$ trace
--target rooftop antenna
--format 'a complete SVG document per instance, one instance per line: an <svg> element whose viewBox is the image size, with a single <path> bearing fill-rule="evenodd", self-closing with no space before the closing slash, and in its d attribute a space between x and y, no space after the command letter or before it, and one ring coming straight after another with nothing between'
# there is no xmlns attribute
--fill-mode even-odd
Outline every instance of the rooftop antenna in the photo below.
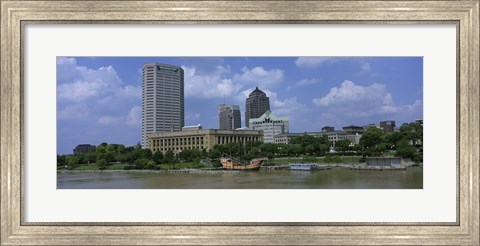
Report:
<svg viewBox="0 0 480 246"><path fill-rule="evenodd" d="M223 104L225 104L225 90L224 93L224 99Z"/></svg>

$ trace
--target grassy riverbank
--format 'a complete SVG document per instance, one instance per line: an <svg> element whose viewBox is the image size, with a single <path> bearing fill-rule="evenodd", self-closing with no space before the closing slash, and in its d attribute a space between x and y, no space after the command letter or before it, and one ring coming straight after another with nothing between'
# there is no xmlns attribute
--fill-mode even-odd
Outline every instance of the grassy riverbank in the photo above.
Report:
<svg viewBox="0 0 480 246"><path fill-rule="evenodd" d="M361 157L362 156L334 156L332 157L301 158L285 157L287 158L277 158L264 162L264 164L285 165L296 162L315 162L318 164L337 164L358 163ZM73 167L63 167L58 170L80 170L78 171L87 170L126 170L135 169L134 165L122 164L117 164L109 165L102 167L96 164L83 164ZM146 168L149 170L160 170L183 169L199 169L207 167L206 165L198 163L192 162L178 162L180 163L166 164L160 164L155 166L155 168Z"/></svg>

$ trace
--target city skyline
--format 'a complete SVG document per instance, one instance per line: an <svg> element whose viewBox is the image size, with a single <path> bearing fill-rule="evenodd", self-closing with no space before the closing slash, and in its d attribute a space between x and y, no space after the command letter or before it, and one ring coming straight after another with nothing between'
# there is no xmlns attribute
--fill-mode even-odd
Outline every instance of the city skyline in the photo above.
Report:
<svg viewBox="0 0 480 246"><path fill-rule="evenodd" d="M218 129L218 105L224 103L240 106L241 114L245 113L245 99L256 87L265 92L270 99L271 111L276 115L290 118L290 132L320 131L323 126L333 126L338 129L348 125L365 125L387 120L395 120L398 127L403 123L423 118L423 59L419 57L241 57L212 58L188 57L175 58L154 57L57 57L57 153L61 154L70 153L75 146L83 143L97 145L101 142L117 143L133 145L141 141L141 69L143 64L155 62L180 66L185 72L185 125L202 124L204 129ZM245 126L244 118L241 126Z"/></svg>

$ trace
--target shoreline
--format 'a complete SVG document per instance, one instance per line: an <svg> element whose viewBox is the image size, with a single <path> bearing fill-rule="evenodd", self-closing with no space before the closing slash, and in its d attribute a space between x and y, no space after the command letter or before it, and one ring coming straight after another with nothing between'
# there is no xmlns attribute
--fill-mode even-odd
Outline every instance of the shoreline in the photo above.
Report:
<svg viewBox="0 0 480 246"><path fill-rule="evenodd" d="M136 169L124 170L64 170L66 169L57 170L57 174L80 173L181 173L204 174L216 174L235 173L239 173L250 172L248 171L235 170L217 169L196 169L189 168L185 169L158 170L140 170ZM338 168L354 170L366 170L395 169L400 169L398 168L380 168L368 167L363 163L359 163L337 164L332 163L328 164L319 164L318 166L321 168L326 168L330 169L334 168ZM269 166L261 167L265 170L287 170L288 165L281 165L277 166ZM402 170L406 170L407 168L417 166L412 163L406 163L400 167ZM418 165L422 167L422 164Z"/></svg>
<svg viewBox="0 0 480 246"><path fill-rule="evenodd" d="M228 173L239 173L242 171L234 170L213 170L191 169L184 169L162 170L140 170L133 169L129 170L57 170L57 174L60 173L64 173L62 174L69 173L192 173L207 174Z"/></svg>

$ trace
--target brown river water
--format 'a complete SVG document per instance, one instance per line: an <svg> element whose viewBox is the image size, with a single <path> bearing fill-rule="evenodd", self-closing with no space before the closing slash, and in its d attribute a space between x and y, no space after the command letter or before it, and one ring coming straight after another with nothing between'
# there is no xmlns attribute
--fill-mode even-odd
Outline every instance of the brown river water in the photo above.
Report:
<svg viewBox="0 0 480 246"><path fill-rule="evenodd" d="M423 167L410 167L406 170L382 171L353 170L340 168L335 168L328 170L304 171L278 170L265 170L246 172L224 172L202 173L177 173L157 172L115 171L111 172L101 171L92 172L64 171L57 173L57 189L423 189Z"/></svg>

